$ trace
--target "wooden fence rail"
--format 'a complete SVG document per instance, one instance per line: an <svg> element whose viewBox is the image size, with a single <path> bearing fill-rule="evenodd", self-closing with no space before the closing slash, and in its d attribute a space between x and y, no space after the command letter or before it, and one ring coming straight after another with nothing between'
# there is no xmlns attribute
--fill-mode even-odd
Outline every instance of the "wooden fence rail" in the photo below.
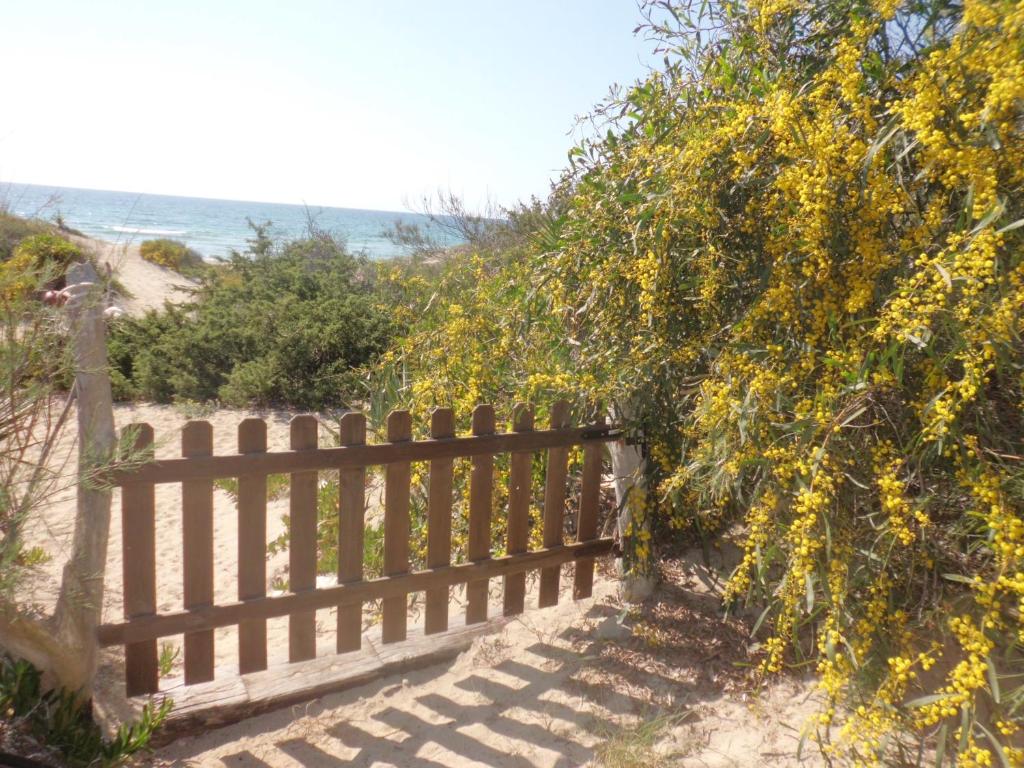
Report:
<svg viewBox="0 0 1024 768"><path fill-rule="evenodd" d="M124 560L124 621L102 624L97 631L101 646L124 645L128 696L157 692L159 687L157 639L184 633L184 684L214 680L214 629L238 625L239 673L267 669L267 618L288 616L288 661L299 662L316 657L316 609L337 608L336 652L360 650L363 602L382 601L382 643L399 642L407 638L408 594L425 591L424 632L429 635L449 629L449 588L466 584L466 624L487 621L489 580L503 578L505 616L524 611L527 571L540 569L539 607L557 604L561 565L575 560L574 599L591 595L594 558L611 550L611 540L598 538L597 525L603 444L617 435L602 422L588 427L569 427L569 405L560 402L552 408L548 430L535 430L532 410L522 404L514 410L510 432L498 433L493 407L482 405L473 410L471 436L455 437L455 416L450 409L434 409L428 440L413 440L411 414L399 410L388 415L386 443L367 444L365 416L347 413L340 422L339 447L319 448L316 417L296 415L290 423L290 451L268 452L266 423L248 418L238 425L238 455L213 455L213 432L209 422L191 421L182 429L182 458L148 461L113 472L113 482L121 486ZM156 611L155 491L157 483L182 483L183 610L160 613ZM214 604L213 479L237 478L238 549L237 602ZM267 597L267 476L273 472L289 474L289 593ZM319 471L339 472L337 585L317 588L317 504ZM367 466L384 466L384 576L373 579L362 578ZM428 462L426 569L409 570L411 463ZM466 561L453 566L452 533L454 459L471 460ZM509 453L506 556L491 556L495 454ZM533 455L542 450L547 456L543 501L543 549L528 551ZM582 445L584 454L575 542L563 543L569 450ZM152 457L154 430L145 424L133 426L136 456Z"/></svg>

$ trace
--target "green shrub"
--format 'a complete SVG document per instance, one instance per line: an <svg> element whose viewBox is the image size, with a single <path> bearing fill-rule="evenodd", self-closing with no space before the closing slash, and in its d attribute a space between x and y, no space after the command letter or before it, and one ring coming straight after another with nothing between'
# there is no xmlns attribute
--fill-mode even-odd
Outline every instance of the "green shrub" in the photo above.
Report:
<svg viewBox="0 0 1024 768"><path fill-rule="evenodd" d="M182 242L171 239L162 238L144 241L140 247L140 253L143 259L162 267L170 269L187 276L193 276L200 272L205 267L205 263L200 255Z"/></svg>
<svg viewBox="0 0 1024 768"><path fill-rule="evenodd" d="M22 279L11 282L6 290L23 292L33 289L40 280L53 287L60 288L64 283L64 275L69 265L84 258L82 251L77 245L57 235L47 232L32 235L22 240L16 247L12 256L0 266L8 274L21 274Z"/></svg>
<svg viewBox="0 0 1024 768"><path fill-rule="evenodd" d="M331 473L318 488L317 501L317 573L321 575L332 575L338 572L339 513L339 482L337 473ZM363 576L367 579L379 578L384 575L383 565L384 529L382 522L367 522L363 529ZM284 531L268 545L268 554L272 556L288 550L290 543L290 515L285 514L281 516ZM284 482L275 487L272 483L268 488L268 501L285 494L288 489L288 475L272 475L267 479L282 478ZM413 568L425 568L425 549L416 547L410 554ZM425 505L414 505L411 516L414 520L414 527L421 526L425 520ZM279 577L278 583L287 587L286 582ZM229 490L236 499L238 494ZM224 485L217 486L225 490Z"/></svg>
<svg viewBox="0 0 1024 768"><path fill-rule="evenodd" d="M0 721L58 754L71 766L115 766L123 764L127 758L147 749L153 735L165 720L171 709L171 702L167 699L155 708L147 702L137 722L122 725L112 739L106 740L90 714L88 706L70 691L59 689L43 692L40 671L30 663L0 654Z"/></svg>
<svg viewBox="0 0 1024 768"><path fill-rule="evenodd" d="M386 348L396 327L387 310L377 305L369 265L351 255L332 238L317 233L263 252L236 253L220 267L205 271L192 303L168 307L140 318L126 318L111 327L109 348L116 396L166 402L183 399L200 401L218 399L235 406L281 404L313 409L345 405L364 392L360 370Z"/></svg>
<svg viewBox="0 0 1024 768"><path fill-rule="evenodd" d="M21 241L33 235L45 233L51 230L48 225L41 221L25 219L5 212L0 211L0 262L7 261L13 254L15 249Z"/></svg>
<svg viewBox="0 0 1024 768"><path fill-rule="evenodd" d="M82 250L75 244L68 240L53 233L45 232L29 236L20 242L14 252L12 260L34 265L38 269L51 265L63 271L73 262L83 258Z"/></svg>

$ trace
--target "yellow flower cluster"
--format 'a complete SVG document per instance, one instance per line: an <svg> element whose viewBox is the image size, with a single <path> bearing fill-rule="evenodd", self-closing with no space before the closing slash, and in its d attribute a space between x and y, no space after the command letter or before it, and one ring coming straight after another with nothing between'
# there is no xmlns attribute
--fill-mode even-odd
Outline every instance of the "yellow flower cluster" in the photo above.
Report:
<svg viewBox="0 0 1024 768"><path fill-rule="evenodd" d="M904 463L902 459L893 456L894 448L890 440L877 449L873 469L881 507L886 517L889 531L901 546L911 546L917 537L912 525L914 521L923 529L931 523L925 511L911 509L911 504L906 495L906 482L900 478L898 473Z"/></svg>

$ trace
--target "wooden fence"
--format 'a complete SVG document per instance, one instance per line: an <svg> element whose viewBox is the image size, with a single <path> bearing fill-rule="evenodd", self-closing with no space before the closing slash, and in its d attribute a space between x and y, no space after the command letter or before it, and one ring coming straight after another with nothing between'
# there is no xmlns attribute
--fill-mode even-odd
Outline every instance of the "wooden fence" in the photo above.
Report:
<svg viewBox="0 0 1024 768"><path fill-rule="evenodd" d="M127 695L157 692L159 685L157 639L184 633L184 679L186 685L214 680L214 628L238 625L239 673L267 669L267 618L289 616L288 652L291 663L316 656L315 610L337 607L337 653L361 649L363 601L382 600L382 643L406 640L408 594L425 591L425 634L448 630L449 587L466 583L466 624L487 621L489 579L504 577L504 615L523 612L527 571L540 569L539 606L557 604L561 565L575 560L574 599L590 596L595 557L611 550L612 540L598 537L597 522L604 442L614 438L614 431L602 423L586 427L570 427L568 404L559 402L552 410L549 429L535 430L531 410L517 406L510 433L497 432L493 407L481 404L472 413L472 435L457 438L451 409L433 410L429 440L413 441L410 413L396 410L387 419L387 442L367 445L365 416L352 412L341 418L339 447L318 448L318 422L314 416L297 416L290 421L290 451L268 452L265 421L247 418L238 425L238 454L213 456L213 432L209 422L191 421L182 430L182 458L146 462L114 473L122 494L124 620L97 628L101 646L124 645ZM155 484L181 482L184 610L157 613L155 554ZM218 478L238 479L238 601L214 604L213 481ZM267 597L267 475L290 473L289 593ZM318 471L339 472L338 584L317 588L317 505ZM384 465L384 577L363 580L363 558L366 469ZM429 462L426 569L411 572L409 555L411 462ZM453 466L456 458L471 459L466 562L452 565ZM494 455L510 453L506 556L491 557ZM547 454L543 510L543 549L528 551L532 456L542 450ZM563 543L569 450L582 445L584 453L575 543ZM153 428L143 424L133 426L136 449L142 457L153 450Z"/></svg>

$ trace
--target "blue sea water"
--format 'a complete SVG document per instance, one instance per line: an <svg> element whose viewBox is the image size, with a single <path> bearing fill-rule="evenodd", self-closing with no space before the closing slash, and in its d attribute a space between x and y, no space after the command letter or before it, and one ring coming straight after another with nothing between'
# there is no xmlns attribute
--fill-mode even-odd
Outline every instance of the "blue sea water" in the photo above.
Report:
<svg viewBox="0 0 1024 768"><path fill-rule="evenodd" d="M402 251L383 234L397 222L419 225L445 246L461 243L449 230L431 224L429 219L421 214L324 207L169 196L10 183L0 185L0 203L16 215L52 219L59 213L67 225L95 238L122 243L165 237L182 241L208 259L228 255L232 249L243 251L252 232L246 221L272 222L271 236L284 239L301 235L306 230L309 217L313 218L317 227L342 238L351 252L360 252L375 260L400 255Z"/></svg>

